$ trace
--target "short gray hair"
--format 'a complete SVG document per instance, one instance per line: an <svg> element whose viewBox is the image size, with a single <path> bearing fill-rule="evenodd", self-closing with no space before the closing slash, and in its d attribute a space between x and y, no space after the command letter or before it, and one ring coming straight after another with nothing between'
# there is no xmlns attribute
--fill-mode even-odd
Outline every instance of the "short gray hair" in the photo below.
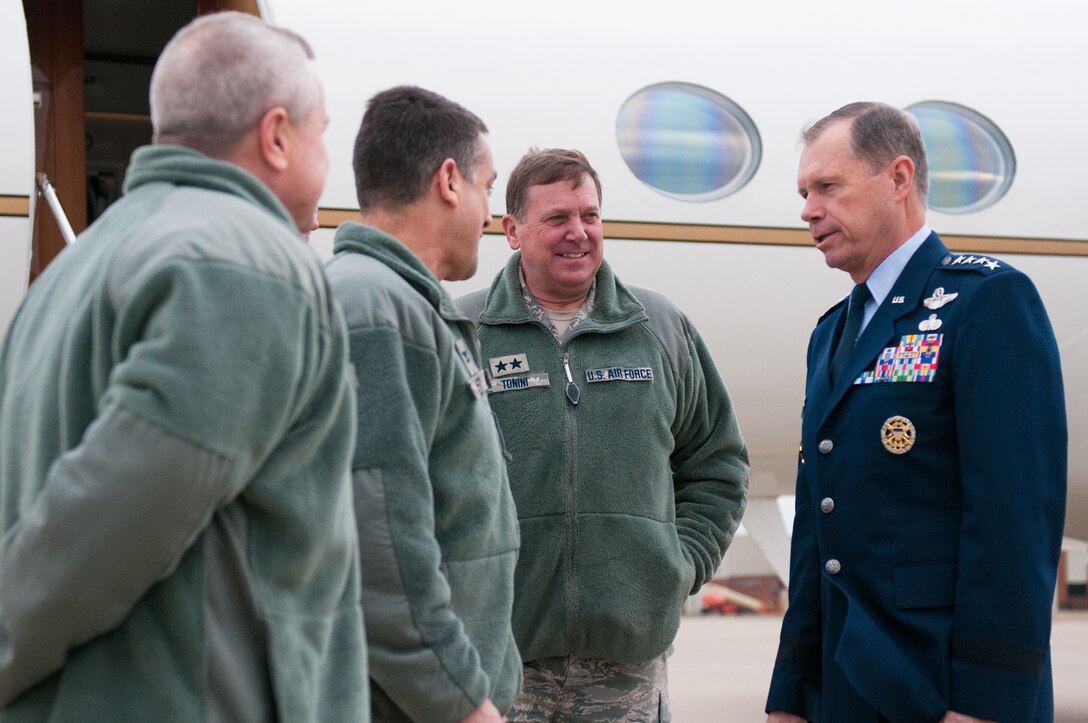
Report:
<svg viewBox="0 0 1088 723"><path fill-rule="evenodd" d="M924 203L928 193L928 167L924 145L918 125L914 118L908 113L885 103L871 102L856 102L844 106L812 124L802 134L803 142L807 145L815 141L830 126L840 121L851 120L851 144L854 155L871 165L874 174L900 155L910 157L915 166L914 177L915 187Z"/></svg>
<svg viewBox="0 0 1088 723"><path fill-rule="evenodd" d="M164 48L152 75L150 91L150 104L155 143L184 145L218 157L232 151L270 108L283 107L293 121L298 122L309 117L319 100L320 89L309 62L314 56L311 46L295 32L269 25L255 16L237 12L223 12L200 17L181 29Z"/></svg>

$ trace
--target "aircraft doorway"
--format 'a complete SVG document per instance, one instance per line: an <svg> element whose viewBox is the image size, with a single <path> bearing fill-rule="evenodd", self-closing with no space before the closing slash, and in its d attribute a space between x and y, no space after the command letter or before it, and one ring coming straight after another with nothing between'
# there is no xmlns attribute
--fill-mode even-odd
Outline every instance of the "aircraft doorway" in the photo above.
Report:
<svg viewBox="0 0 1088 723"><path fill-rule="evenodd" d="M178 29L196 16L222 10L237 10L259 15L258 0L23 0L31 58L35 105L35 173L44 173L54 186L68 221L77 235L120 196L129 157L134 149L151 141L148 95L151 72L164 45ZM66 245L56 221L44 203L39 205L35 218L30 273L31 283Z"/></svg>

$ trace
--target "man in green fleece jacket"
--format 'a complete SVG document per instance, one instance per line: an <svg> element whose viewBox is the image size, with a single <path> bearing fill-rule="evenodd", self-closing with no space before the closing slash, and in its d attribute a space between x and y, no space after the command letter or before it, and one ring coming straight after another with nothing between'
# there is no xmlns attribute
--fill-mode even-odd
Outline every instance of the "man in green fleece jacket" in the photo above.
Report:
<svg viewBox="0 0 1088 723"><path fill-rule="evenodd" d="M349 222L339 227L327 271L334 294L344 308L349 331L351 360L358 377L358 439L352 464L363 574L363 607L366 614L373 721L393 721L498 723L519 690L521 665L511 628L514 571L518 547L517 523L500 440L488 401L472 324L455 306L438 281L464 279L475 273L480 235L490 222L489 193L496 176L484 124L466 109L437 94L415 87L397 87L371 98L355 142L354 166L362 223Z"/></svg>
<svg viewBox="0 0 1088 723"><path fill-rule="evenodd" d="M525 662L525 687L510 716L512 721L669 721L665 665L684 600L712 578L741 518L747 497L748 458L728 394L703 341L686 317L661 294L622 285L603 258L600 181L584 155L576 151L532 149L518 164L508 181L503 227L514 254L489 288L461 299L460 307L479 323L478 334L491 378L491 400L513 458L509 466L523 544L516 572L514 630Z"/></svg>
<svg viewBox="0 0 1088 723"><path fill-rule="evenodd" d="M344 325L316 256L301 240L325 181L323 92L305 40L246 15L231 13L200 18L179 32L164 50L151 79L151 107L156 145L136 150L126 176L125 195L33 284L0 351L0 721L365 721L368 716L365 649L349 468L355 416Z"/></svg>

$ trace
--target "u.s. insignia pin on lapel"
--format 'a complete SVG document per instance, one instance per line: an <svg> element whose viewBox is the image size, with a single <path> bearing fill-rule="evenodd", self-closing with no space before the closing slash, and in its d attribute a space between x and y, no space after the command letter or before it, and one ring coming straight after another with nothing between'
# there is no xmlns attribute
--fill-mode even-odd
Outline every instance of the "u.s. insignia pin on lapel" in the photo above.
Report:
<svg viewBox="0 0 1088 723"><path fill-rule="evenodd" d="M893 416L886 420L881 429L881 440L886 450L897 455L906 453L913 447L916 437L916 429L912 422L907 418L900 416Z"/></svg>

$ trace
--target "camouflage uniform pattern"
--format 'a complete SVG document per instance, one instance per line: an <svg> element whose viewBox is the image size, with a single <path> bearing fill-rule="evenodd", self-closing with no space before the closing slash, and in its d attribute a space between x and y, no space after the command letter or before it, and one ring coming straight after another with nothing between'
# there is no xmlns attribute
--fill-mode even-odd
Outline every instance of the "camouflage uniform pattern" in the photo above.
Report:
<svg viewBox="0 0 1088 723"><path fill-rule="evenodd" d="M583 321L590 315L595 301L596 291L596 280L594 280L585 300L576 312L564 334L560 335L557 328L552 321L547 311L530 292L525 280L524 273L522 270L521 277L522 298L533 316L549 329L558 342L562 343L563 338L568 335Z"/></svg>
<svg viewBox="0 0 1088 723"><path fill-rule="evenodd" d="M646 663L627 665L597 658L561 657L536 660L525 664L523 687L509 715L509 723L586 723L597 722L620 723L669 723L671 719L667 690L667 658L672 648L665 654Z"/></svg>
<svg viewBox="0 0 1088 723"><path fill-rule="evenodd" d="M524 665L522 689L508 717L509 723L671 723L667 691L667 658L672 648L664 654L646 663L626 665L603 659L571 656L540 659ZM529 290L522 271L521 282L523 299L533 316L549 329L559 343L589 316L595 303L596 281L592 285L586 299L577 311L565 333L561 336L548 314Z"/></svg>

